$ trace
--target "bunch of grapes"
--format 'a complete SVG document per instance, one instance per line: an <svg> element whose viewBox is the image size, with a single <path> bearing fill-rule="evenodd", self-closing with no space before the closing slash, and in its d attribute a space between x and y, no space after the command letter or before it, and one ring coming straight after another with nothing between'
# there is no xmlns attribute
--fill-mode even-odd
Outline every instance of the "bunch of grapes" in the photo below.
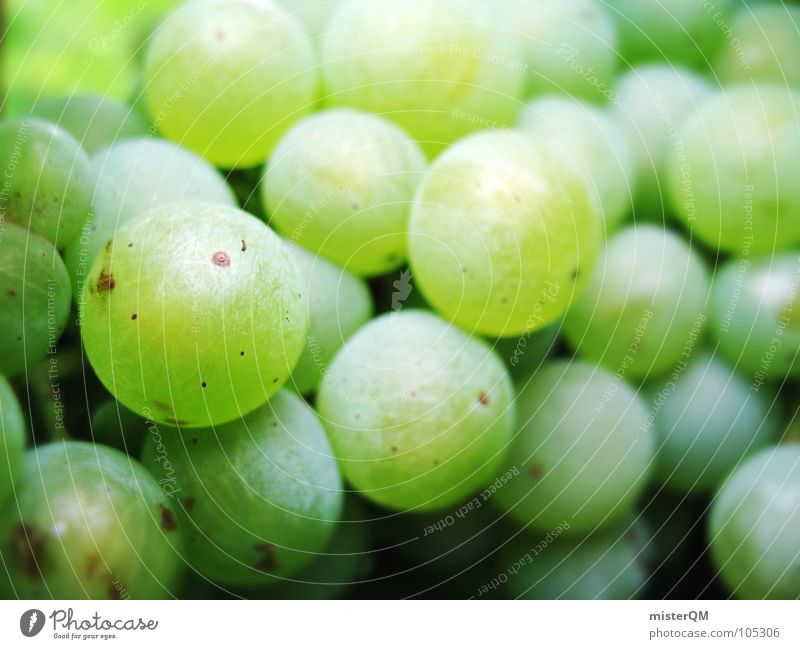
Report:
<svg viewBox="0 0 800 649"><path fill-rule="evenodd" d="M130 18L130 59L88 95L80 70L38 50L34 60L60 74L58 94L21 62L0 130L0 593L5 598L222 598L417 597L558 599L704 597L800 599L800 7L770 2L589 0L189 0L157 3ZM17 6L8 30L14 59L40 14ZM90 49L112 48L104 34L77 32Z"/></svg>

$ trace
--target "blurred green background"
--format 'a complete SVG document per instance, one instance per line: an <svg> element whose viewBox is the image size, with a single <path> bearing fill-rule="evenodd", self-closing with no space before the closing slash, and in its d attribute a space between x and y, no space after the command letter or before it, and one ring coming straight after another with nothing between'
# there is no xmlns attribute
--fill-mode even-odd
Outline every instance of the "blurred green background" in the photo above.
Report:
<svg viewBox="0 0 800 649"><path fill-rule="evenodd" d="M0 0L4 15L3 44L3 115L8 117L26 113L41 96L91 92L105 94L128 101L135 93L144 41L158 20L182 0Z"/></svg>

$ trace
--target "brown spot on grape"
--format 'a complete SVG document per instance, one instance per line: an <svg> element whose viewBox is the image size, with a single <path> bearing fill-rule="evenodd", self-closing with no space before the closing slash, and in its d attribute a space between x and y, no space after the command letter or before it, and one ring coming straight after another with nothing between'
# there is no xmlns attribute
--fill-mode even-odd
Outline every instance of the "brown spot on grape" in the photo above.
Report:
<svg viewBox="0 0 800 649"><path fill-rule="evenodd" d="M192 444L198 444L199 441L198 438L194 437L191 440Z"/></svg>
<svg viewBox="0 0 800 649"><path fill-rule="evenodd" d="M8 296L11 297L16 297L17 294L15 290L11 289L10 288L7 292Z"/></svg>
<svg viewBox="0 0 800 649"><path fill-rule="evenodd" d="M204 390L207 386L207 383L206 382L202 382L201 385L201 386Z"/></svg>
<svg viewBox="0 0 800 649"><path fill-rule="evenodd" d="M397 446L392 446L391 448L391 452L393 453L397 453L399 450Z"/></svg>
<svg viewBox="0 0 800 649"><path fill-rule="evenodd" d="M438 466L439 464L439 460L435 460L437 459L433 460L433 464L434 466Z"/></svg>
<svg viewBox="0 0 800 649"><path fill-rule="evenodd" d="M277 384L279 381L279 379L278 378L274 378L272 382L273 384Z"/></svg>
<svg viewBox="0 0 800 649"><path fill-rule="evenodd" d="M86 563L85 570L85 576L87 580L93 579L97 574L97 572L101 564L101 559L100 555L96 554L92 554L88 559Z"/></svg>
<svg viewBox="0 0 800 649"><path fill-rule="evenodd" d="M212 256L212 262L217 266L224 267L228 267L231 265L231 261L230 257L226 252L222 251L217 251Z"/></svg>
<svg viewBox="0 0 800 649"><path fill-rule="evenodd" d="M134 244L133 242L129 242L128 244L128 248L133 248Z"/></svg>
<svg viewBox="0 0 800 649"><path fill-rule="evenodd" d="M177 527L177 522L174 514L172 510L160 503L161 519L161 526L164 531L169 532L174 531Z"/></svg>
<svg viewBox="0 0 800 649"><path fill-rule="evenodd" d="M168 417L164 420L169 424L170 424L174 426L189 425L187 424L191 423L186 420L176 418Z"/></svg>
<svg viewBox="0 0 800 649"><path fill-rule="evenodd" d="M241 357L245 356L245 352L243 351L241 351L240 354Z"/></svg>
<svg viewBox="0 0 800 649"><path fill-rule="evenodd" d="M533 480L538 481L544 476L545 472L544 468L538 463L534 463L529 466L527 470L528 476Z"/></svg>
<svg viewBox="0 0 800 649"><path fill-rule="evenodd" d="M483 406L488 406L490 403L489 397L487 392L482 390L479 394L478 399L479 403Z"/></svg>
<svg viewBox="0 0 800 649"><path fill-rule="evenodd" d="M241 243L241 250L243 253L247 251L247 245L245 240L242 240Z"/></svg>
<svg viewBox="0 0 800 649"><path fill-rule="evenodd" d="M261 556L254 567L263 572L274 573L277 569L277 563L275 559L275 549L273 545L268 543L261 544L255 544L254 549L261 554Z"/></svg>
<svg viewBox="0 0 800 649"><path fill-rule="evenodd" d="M132 313L131 320L135 321L136 319L137 321L138 316L135 312L133 315Z"/></svg>
<svg viewBox="0 0 800 649"><path fill-rule="evenodd" d="M46 534L40 529L25 523L21 522L16 525L12 534L11 545L11 554L14 561L22 573L31 579L43 579L44 564L46 557Z"/></svg>
<svg viewBox="0 0 800 649"><path fill-rule="evenodd" d="M193 497L188 497L184 499L184 504L186 511L190 511L189 512L193 510L196 503L196 499Z"/></svg>
<svg viewBox="0 0 800 649"><path fill-rule="evenodd" d="M153 403L158 409L165 413L170 414L174 411L168 404L158 400L154 400Z"/></svg>
<svg viewBox="0 0 800 649"><path fill-rule="evenodd" d="M576 268L577 269L574 269L571 275L571 277L573 281L577 281L580 277L581 273L580 269Z"/></svg>
<svg viewBox="0 0 800 649"><path fill-rule="evenodd" d="M106 243L105 245L105 249L106 253L110 253L113 243L113 239L109 239Z"/></svg>
<svg viewBox="0 0 800 649"><path fill-rule="evenodd" d="M108 273L104 268L100 274L97 281L96 288L97 292L101 293L114 290L116 286L116 281L112 274Z"/></svg>

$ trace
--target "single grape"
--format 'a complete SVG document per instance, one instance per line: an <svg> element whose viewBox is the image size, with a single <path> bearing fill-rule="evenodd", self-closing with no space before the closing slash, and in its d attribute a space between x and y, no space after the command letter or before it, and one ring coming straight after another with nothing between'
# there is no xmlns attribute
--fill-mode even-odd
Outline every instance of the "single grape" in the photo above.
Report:
<svg viewBox="0 0 800 649"><path fill-rule="evenodd" d="M617 116L602 108L557 95L548 95L535 100L523 109L520 120L520 128L534 137L538 143L546 145L554 156L561 159L565 165L572 164L577 172L583 175L591 189L599 210L603 214L606 231L611 232L630 214L636 169L632 145Z"/></svg>
<svg viewBox="0 0 800 649"><path fill-rule="evenodd" d="M577 300L565 318L563 330L566 340L584 358L600 364L621 375L632 378L654 377L666 373L691 355L707 320L706 307L709 291L709 274L702 259L679 235L654 225L628 226L610 239L585 291Z"/></svg>
<svg viewBox="0 0 800 649"><path fill-rule="evenodd" d="M22 466L25 443L27 435L25 419L21 407L11 386L5 378L0 373L0 507L12 496L15 483L18 479Z"/></svg>
<svg viewBox="0 0 800 649"><path fill-rule="evenodd" d="M673 208L695 235L710 247L742 256L752 253L767 253L788 248L800 243L800 186L796 181L800 168L800 93L778 85L765 84L753 85L748 84L725 89L707 101L682 128L682 150L669 161L667 191Z"/></svg>
<svg viewBox="0 0 800 649"><path fill-rule="evenodd" d="M720 50L715 61L714 70L723 82L729 84L750 81L769 81L800 88L800 61L796 53L800 50L800 8L781 3L756 6L745 6L736 15L731 25L732 41Z"/></svg>
<svg viewBox="0 0 800 649"><path fill-rule="evenodd" d="M13 590L4 595L22 599L152 599L173 596L183 567L181 556L182 540L172 503L164 496L154 478L135 460L115 450L85 442L51 443L27 452L14 506L6 509L0 529L0 553Z"/></svg>
<svg viewBox="0 0 800 649"><path fill-rule="evenodd" d="M202 427L234 420L257 408L279 389L288 378L305 344L308 325L306 301L298 272L284 243L258 219L233 208L209 203L178 202L150 211L118 231L91 266L81 307L81 331L85 350L98 377L116 398L135 413L157 422L190 427Z"/></svg>
<svg viewBox="0 0 800 649"><path fill-rule="evenodd" d="M555 92L599 102L612 93L617 61L617 28L603 3L599 0L505 0L511 5L503 8L509 20L511 33L521 35L524 48L527 80L526 96Z"/></svg>
<svg viewBox="0 0 800 649"><path fill-rule="evenodd" d="M726 27L736 7L736 0L660 0L656 2L643 2L639 0L608 0L608 4L619 28L620 52L622 57L629 65L647 61L668 61L672 64L682 64L700 67L706 67L722 45Z"/></svg>
<svg viewBox="0 0 800 649"><path fill-rule="evenodd" d="M146 435L154 424L131 411L111 397L102 402L92 413L90 423L92 439L95 443L100 443L123 451L133 456L138 456L143 446Z"/></svg>
<svg viewBox="0 0 800 649"><path fill-rule="evenodd" d="M11 376L33 367L49 353L54 353L58 342L67 324L71 306L72 294L69 276L60 255L48 240L17 225L0 221L0 373Z"/></svg>
<svg viewBox="0 0 800 649"><path fill-rule="evenodd" d="M20 224L45 237L61 250L80 234L82 226L91 218L95 176L88 158L76 140L65 131L53 125L35 118L27 118L0 123L0 166L3 176L3 199L0 205L0 219Z"/></svg>
<svg viewBox="0 0 800 649"><path fill-rule="evenodd" d="M653 431L647 426L647 411L644 402L629 385L602 368L578 361L556 361L545 365L518 393L516 400L520 425L508 454L508 466L518 472L495 496L494 500L516 522L546 532L566 523L569 533L580 534L611 523L629 513L648 481L655 448Z"/></svg>
<svg viewBox="0 0 800 649"><path fill-rule="evenodd" d="M717 489L728 474L744 459L773 441L777 434L778 422L772 395L752 391L749 383L718 358L704 351L695 357L686 365L681 365L661 383L651 388L651 411L658 447L655 472L657 479L673 489L687 492Z"/></svg>
<svg viewBox="0 0 800 649"><path fill-rule="evenodd" d="M314 52L304 28L293 17L272 1L230 0L193 0L181 6L164 21L150 41L145 62L145 98L155 124L171 139L203 156L218 166L247 167L259 164L270 154L275 144L292 123L311 110L318 91Z"/></svg>
<svg viewBox="0 0 800 649"><path fill-rule="evenodd" d="M146 211L179 200L207 201L233 207L238 206L233 193L220 173L200 157L170 142L153 138L137 138L120 142L91 156L98 178L94 199L94 218L65 251L65 262L70 273L75 294L79 300L90 265L116 230Z"/></svg>
<svg viewBox="0 0 800 649"><path fill-rule="evenodd" d="M688 117L697 111L713 91L709 82L697 73L680 67L663 64L650 64L633 68L620 78L617 85L613 108L626 131L633 150L636 170L635 205L636 218L654 220L662 223L665 219L666 165L683 146L682 127Z"/></svg>
<svg viewBox="0 0 800 649"><path fill-rule="evenodd" d="M175 497L177 511L187 538L186 557L190 567L212 581L229 586L252 586L277 582L275 577L289 577L308 564L325 548L333 533L342 508L342 486L340 474L324 431L312 409L292 393L280 391L266 404L243 419L212 429L182 433L175 429L153 430L146 443L144 460L167 492Z"/></svg>
<svg viewBox="0 0 800 649"><path fill-rule="evenodd" d="M641 598L649 577L649 572L642 526L631 525L600 532L584 538L575 539L562 537L557 528L549 532L549 537L538 534L522 533L501 551L499 564L507 576L507 589L514 598L537 600L624 600Z"/></svg>
<svg viewBox="0 0 800 649"><path fill-rule="evenodd" d="M381 115L398 123L418 141L429 156L436 155L453 142L475 130L513 125L526 79L521 44L508 29L501 28L497 6L471 0L409 0L393 3L382 3L371 0L346 0L333 15L323 42L321 58L327 105L357 108Z"/></svg>
<svg viewBox="0 0 800 649"><path fill-rule="evenodd" d="M345 109L320 112L300 122L279 143L266 169L262 189L262 198L271 216L271 224L288 239L318 253L350 271L360 275L381 275L400 266L406 256L406 236L411 203L426 166L424 156L410 137L395 125L379 117Z"/></svg>
<svg viewBox="0 0 800 649"><path fill-rule="evenodd" d="M473 135L448 150L433 164L418 193L410 221L409 250L413 274L427 301L446 317L462 327L484 335L510 337L542 328L559 318L584 287L595 262L601 239L601 219L582 177L573 172L573 166L556 157L524 135L508 132L491 132Z"/></svg>
<svg viewBox="0 0 800 649"><path fill-rule="evenodd" d="M796 301L800 286L800 257L795 253L786 253L778 255L751 259L731 260L719 268L715 275L712 287L709 312L711 320L709 332L717 343L722 354L733 367L748 374L755 386L759 387L767 380L780 380L788 376L800 376L800 304Z"/></svg>
<svg viewBox="0 0 800 649"><path fill-rule="evenodd" d="M316 392L335 354L348 338L372 317L373 311L372 297L366 283L327 261L293 245L290 249L300 275L304 294L308 302L309 333L306 345L292 373L288 385L302 395Z"/></svg>
<svg viewBox="0 0 800 649"><path fill-rule="evenodd" d="M337 354L319 390L317 406L346 479L366 497L391 509L433 510L457 503L494 478L513 429L514 415L512 387L501 362L490 348L428 312L403 309L400 313L383 315L361 328Z"/></svg>
<svg viewBox="0 0 800 649"><path fill-rule="evenodd" d="M743 599L800 599L800 581L796 578L800 568L800 548L797 543L800 536L800 444L787 444L766 449L751 458L733 472L719 491L712 504L709 523L711 557L722 579L734 595Z"/></svg>
<svg viewBox="0 0 800 649"><path fill-rule="evenodd" d="M75 138L87 153L91 154L120 140L147 135L150 125L138 112L112 97L100 95L71 95L60 97L44 99L38 102L32 111L32 115L57 125Z"/></svg>

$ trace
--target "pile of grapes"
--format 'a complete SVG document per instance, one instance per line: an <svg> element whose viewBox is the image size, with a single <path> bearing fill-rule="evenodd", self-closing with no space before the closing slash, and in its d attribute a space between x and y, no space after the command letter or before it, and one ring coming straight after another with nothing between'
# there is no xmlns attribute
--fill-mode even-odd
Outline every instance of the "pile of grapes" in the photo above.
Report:
<svg viewBox="0 0 800 649"><path fill-rule="evenodd" d="M42 95L0 123L0 594L7 598L696 598L800 598L800 157L800 7L777 2L726 0L189 0L166 14L132 54L140 79L128 103L102 94ZM114 35L95 36L99 59ZM134 12L118 29L134 29Z"/></svg>

